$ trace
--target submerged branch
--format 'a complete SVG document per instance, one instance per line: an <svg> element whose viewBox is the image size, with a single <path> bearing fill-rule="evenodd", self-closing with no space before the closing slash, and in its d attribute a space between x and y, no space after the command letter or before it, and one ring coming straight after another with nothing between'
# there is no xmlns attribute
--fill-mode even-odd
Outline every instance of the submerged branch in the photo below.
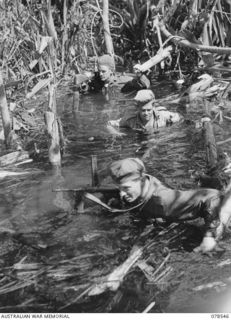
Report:
<svg viewBox="0 0 231 320"><path fill-rule="evenodd" d="M163 34L168 38L167 41L172 41L176 44L191 48L197 51L202 51L214 53L223 54L231 54L231 47L225 47L207 46L193 43L184 38L184 37L176 35L173 35L168 31L163 23L159 23L160 29Z"/></svg>
<svg viewBox="0 0 231 320"><path fill-rule="evenodd" d="M136 247L130 254L130 255L125 261L125 262L118 267L110 274L106 277L105 281L101 282L100 284L96 284L88 294L89 296L98 295L104 292L109 289L109 290L116 291L119 287L125 276L126 276L128 272L134 265L141 256L143 252L142 248Z"/></svg>

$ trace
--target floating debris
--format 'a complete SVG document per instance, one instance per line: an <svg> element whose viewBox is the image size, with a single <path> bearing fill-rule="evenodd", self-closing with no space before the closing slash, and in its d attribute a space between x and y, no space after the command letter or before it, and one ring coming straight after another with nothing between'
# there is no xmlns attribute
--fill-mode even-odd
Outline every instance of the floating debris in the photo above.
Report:
<svg viewBox="0 0 231 320"><path fill-rule="evenodd" d="M198 287L193 288L194 291L199 291L207 289L215 288L220 287L225 287L226 285L225 283L220 281L216 281L216 282L209 283L202 285L196 286Z"/></svg>
<svg viewBox="0 0 231 320"><path fill-rule="evenodd" d="M155 302L151 302L145 309L142 313L147 313L154 307L156 303Z"/></svg>
<svg viewBox="0 0 231 320"><path fill-rule="evenodd" d="M227 259L227 260L222 261L216 266L219 267L223 267L223 266L231 264L231 259Z"/></svg>
<svg viewBox="0 0 231 320"><path fill-rule="evenodd" d="M119 287L124 278L128 272L131 268L141 256L143 252L142 248L137 247L132 251L130 255L124 263L118 267L110 274L104 279L104 281L99 284L96 284L88 294L89 296L98 295L109 289L109 290L116 291Z"/></svg>

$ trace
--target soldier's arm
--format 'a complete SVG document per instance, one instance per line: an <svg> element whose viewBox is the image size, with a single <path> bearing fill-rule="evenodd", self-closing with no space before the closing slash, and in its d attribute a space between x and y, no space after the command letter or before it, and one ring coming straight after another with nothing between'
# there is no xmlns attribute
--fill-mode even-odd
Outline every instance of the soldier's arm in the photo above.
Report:
<svg viewBox="0 0 231 320"><path fill-rule="evenodd" d="M113 120L108 121L108 125L115 127L120 127L120 123L122 119L123 118L119 118L121 119Z"/></svg>
<svg viewBox="0 0 231 320"><path fill-rule="evenodd" d="M225 195L220 207L219 214L219 219L220 223L218 227L216 229L216 238L218 241L221 237L223 233L229 226L229 224L231 220L231 190L228 190Z"/></svg>
<svg viewBox="0 0 231 320"><path fill-rule="evenodd" d="M194 250L194 251L199 252L208 252L213 250L216 249L218 242L223 235L226 229L228 229L230 221L231 221L231 190L229 190L225 195L223 200L222 201L220 206L218 216L218 220L213 224L215 224L213 228L209 228L206 232L204 237L199 247Z"/></svg>
<svg viewBox="0 0 231 320"><path fill-rule="evenodd" d="M142 75L139 80L140 84L141 84L141 88L146 89L150 88L150 82L148 78L144 75Z"/></svg>
<svg viewBox="0 0 231 320"><path fill-rule="evenodd" d="M120 118L116 120L112 120L108 121L108 125L110 125L114 127L129 128L130 128L129 122L129 118L123 117L125 118Z"/></svg>
<svg viewBox="0 0 231 320"><path fill-rule="evenodd" d="M164 107L158 107L156 108L157 114L157 119L159 128L160 127L169 126L173 124L174 123L179 122L182 118L182 116L177 112L173 112L169 111Z"/></svg>
<svg viewBox="0 0 231 320"><path fill-rule="evenodd" d="M170 114L170 118L173 123L179 122L183 117L177 112L169 112Z"/></svg>
<svg viewBox="0 0 231 320"><path fill-rule="evenodd" d="M108 122L106 127L109 133L115 136L122 136L126 135L126 134L119 131L118 128L122 127L126 127L126 122L123 118L119 118L121 119L113 120L108 121Z"/></svg>

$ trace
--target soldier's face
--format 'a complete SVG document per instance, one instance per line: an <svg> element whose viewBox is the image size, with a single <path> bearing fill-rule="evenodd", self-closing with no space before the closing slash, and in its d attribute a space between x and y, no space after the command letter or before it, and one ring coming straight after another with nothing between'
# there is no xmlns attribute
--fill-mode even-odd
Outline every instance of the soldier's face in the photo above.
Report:
<svg viewBox="0 0 231 320"><path fill-rule="evenodd" d="M112 73L109 67L105 65L103 65L99 67L99 72L101 80L105 82L109 82L112 75Z"/></svg>
<svg viewBox="0 0 231 320"><path fill-rule="evenodd" d="M138 79L142 76L142 72L138 69L134 68L134 72L137 79L138 77Z"/></svg>
<svg viewBox="0 0 231 320"><path fill-rule="evenodd" d="M138 180L133 180L122 183L119 185L120 193L121 198L125 200L127 202L131 203L141 196L142 192L142 183L141 179L136 179Z"/></svg>
<svg viewBox="0 0 231 320"><path fill-rule="evenodd" d="M141 107L140 108L140 112L139 110L140 117L143 122L148 122L153 116L153 106L150 104L146 105L145 105Z"/></svg>

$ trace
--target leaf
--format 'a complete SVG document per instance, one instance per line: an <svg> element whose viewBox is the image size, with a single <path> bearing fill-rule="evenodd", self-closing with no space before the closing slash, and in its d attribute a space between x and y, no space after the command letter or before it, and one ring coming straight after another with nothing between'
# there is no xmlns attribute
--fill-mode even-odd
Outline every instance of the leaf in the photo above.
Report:
<svg viewBox="0 0 231 320"><path fill-rule="evenodd" d="M38 53L41 54L42 54L42 53L48 45L52 40L52 37L47 36L43 36L42 35L41 40L39 47Z"/></svg>
<svg viewBox="0 0 231 320"><path fill-rule="evenodd" d="M197 0L194 0L192 6L192 8L191 9L193 14L197 14L198 10L198 6L199 4Z"/></svg>
<svg viewBox="0 0 231 320"><path fill-rule="evenodd" d="M211 45L211 43L208 30L208 23L209 22L205 23L203 30L202 39L203 37L203 43L204 45L209 46Z"/></svg>
<svg viewBox="0 0 231 320"><path fill-rule="evenodd" d="M0 133L0 140L3 141L4 141L5 137L4 134L4 130L1 130Z"/></svg>
<svg viewBox="0 0 231 320"><path fill-rule="evenodd" d="M88 4L89 7L96 11L99 11L99 8L98 7L91 4Z"/></svg>
<svg viewBox="0 0 231 320"><path fill-rule="evenodd" d="M35 59L36 60L31 61L29 65L30 70L31 70L35 67L39 60Z"/></svg>
<svg viewBox="0 0 231 320"><path fill-rule="evenodd" d="M13 118L13 122L12 120L13 124L13 130L17 131L21 129L22 128L26 130L27 132L28 130L28 129L24 124L19 121L14 117Z"/></svg>
<svg viewBox="0 0 231 320"><path fill-rule="evenodd" d="M73 46L71 45L69 49L70 54L73 56L75 56L76 52L75 54L75 50Z"/></svg>
<svg viewBox="0 0 231 320"><path fill-rule="evenodd" d="M10 102L9 108L12 113L15 109L17 105L15 102Z"/></svg>
<svg viewBox="0 0 231 320"><path fill-rule="evenodd" d="M44 87L48 85L50 82L52 78L48 78L46 79L41 79L33 88L31 92L27 93L26 98L26 99L30 99L32 97Z"/></svg>
<svg viewBox="0 0 231 320"><path fill-rule="evenodd" d="M214 17L214 10L213 8L209 17L209 23L208 21L209 29L209 34L211 40L212 38L212 29Z"/></svg>
<svg viewBox="0 0 231 320"><path fill-rule="evenodd" d="M219 41L220 39L220 43L223 47L225 46L224 35L225 34L224 31L224 27L223 22L217 17L219 16L215 16L215 22L217 26L218 36Z"/></svg>
<svg viewBox="0 0 231 320"><path fill-rule="evenodd" d="M198 91L202 91L209 87L212 82L213 82L213 78L209 75L208 74L205 74L201 75L201 76L197 78L201 80L200 81L196 83L195 83L189 88L189 92L190 94Z"/></svg>
<svg viewBox="0 0 231 320"><path fill-rule="evenodd" d="M212 25L216 36L218 38L219 37L218 34L217 26L215 18L215 16L214 16L212 21ZM211 33L212 35L212 31L211 29Z"/></svg>

